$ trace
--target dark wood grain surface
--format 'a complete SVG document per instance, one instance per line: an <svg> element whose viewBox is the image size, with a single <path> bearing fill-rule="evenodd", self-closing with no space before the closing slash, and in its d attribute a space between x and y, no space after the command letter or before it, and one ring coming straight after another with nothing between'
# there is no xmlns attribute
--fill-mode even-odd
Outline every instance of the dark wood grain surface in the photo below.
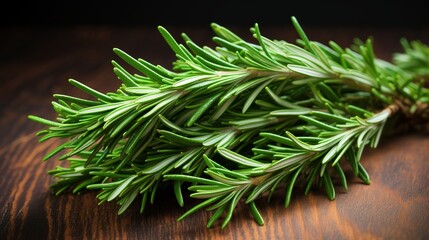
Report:
<svg viewBox="0 0 429 240"><path fill-rule="evenodd" d="M150 205L144 215L138 212L139 206L134 205L123 215L117 216L118 206L114 203L107 203L99 206L94 192L81 195L64 194L56 197L48 189L53 180L46 172L60 163L54 159L43 163L41 157L60 143L56 140L38 144L35 134L42 126L27 119L28 113L53 119L55 116L50 104L54 92L80 96L80 92L68 84L67 79L73 78L101 91L114 91L120 84L112 72L110 60L118 58L112 52L113 47L121 48L133 56L145 58L151 62L169 67L174 56L156 30L156 26L127 27L91 26L81 27L5 28L0 29L0 185L0 239L429 239L429 138L427 134L411 132L383 139L379 148L366 150L361 160L371 176L372 185L365 185L349 174L349 192L344 192L338 187L336 201L329 201L322 191L315 191L305 197L299 189L294 192L290 208L284 209L283 193L279 192L269 203L260 198L257 203L265 220L265 226L258 226L253 220L245 206L237 207L229 226L222 231L218 225L211 229L204 228L211 213L201 211L179 222L175 220L198 201L185 198L185 207L181 208L176 204L172 190L160 193L154 205ZM311 28L304 27L309 37L325 43L329 40L333 40L344 46L350 45L355 37L363 38L374 37L376 54L380 57L389 61L392 52L401 50L399 38L419 39L429 44L429 27L405 28ZM211 32L209 28L173 27L166 26L176 38L182 32L188 33L197 43L210 45ZM298 37L289 24L285 23L285 28L261 26L262 33L268 37L293 41ZM227 26L250 39L248 28Z"/></svg>

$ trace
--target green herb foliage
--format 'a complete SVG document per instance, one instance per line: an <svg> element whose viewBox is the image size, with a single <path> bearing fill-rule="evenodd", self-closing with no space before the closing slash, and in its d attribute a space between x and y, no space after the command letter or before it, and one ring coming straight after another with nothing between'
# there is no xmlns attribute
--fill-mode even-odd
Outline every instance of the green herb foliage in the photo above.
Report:
<svg viewBox="0 0 429 240"><path fill-rule="evenodd" d="M115 201L120 205L119 214L123 213L133 202L141 201L141 213L149 202L153 204L158 190L170 186L180 206L185 205L183 194L200 199L200 203L189 209L180 219L202 209L214 211L206 227L212 227L220 218L222 229L229 223L238 204L247 204L257 223L262 225L264 222L255 204L255 200L279 190L284 192L286 207L290 205L294 187L301 186L307 195L315 186L324 188L329 199L335 199L335 179L339 179L343 189L348 190L347 180L342 166L349 165L355 175L365 183L370 184L369 175L360 161L365 146L376 148L387 121L397 114L410 118L417 117L428 120L429 91L424 85L429 68L429 48L420 42L402 41L405 51L395 55L393 63L375 58L372 40L358 41L349 48L344 48L333 42L326 45L310 40L293 16L292 22L300 37L296 43L269 39L263 36L257 23L250 30L256 40L252 43L244 40L226 28L215 24L210 25L216 36L212 38L217 47L199 46L186 34L181 35L184 43L180 43L165 29L159 26L159 31L177 57L171 70L131 56L119 49L113 50L123 61L133 67L136 72L130 72L113 60L113 72L123 82L116 92L102 93L75 80L69 80L71 84L89 95L89 99L57 94L52 105L58 116L54 121L35 116L29 118L46 126L38 135L41 142L53 138L66 138L65 143L46 155L44 161L58 155L60 160L69 162L67 167L58 167L48 172L58 180L52 187L56 194L71 190L74 194L96 189L100 202Z"/></svg>

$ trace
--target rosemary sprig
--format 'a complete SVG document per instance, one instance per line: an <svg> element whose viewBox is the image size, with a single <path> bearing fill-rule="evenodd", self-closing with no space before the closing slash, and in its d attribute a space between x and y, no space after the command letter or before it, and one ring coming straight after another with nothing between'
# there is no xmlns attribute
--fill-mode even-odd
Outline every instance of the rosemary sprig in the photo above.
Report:
<svg viewBox="0 0 429 240"><path fill-rule="evenodd" d="M48 172L59 180L52 186L57 195L69 189L76 193L97 189L100 202L115 201L120 205L119 215L141 196L141 213L148 202L154 203L157 190L169 185L173 186L175 196L180 206L184 205L182 186L187 184L191 197L206 199L188 211L180 219L203 208L215 211L207 226L212 227L218 218L224 214L222 227L227 226L237 205L244 201L259 224L263 224L263 220L256 207L255 200L266 194L270 195L281 187L285 187L285 207L289 206L294 186L300 182L304 184L307 195L314 186L324 187L329 200L336 198L332 177L337 176L347 191L347 180L342 167L347 162L357 177L369 185L371 179L360 161L365 146L376 147L384 130L385 123L398 113L427 125L428 114L429 91L425 85L428 67L428 47L419 42L403 42L405 53L396 53L393 64L375 57L371 39L346 49L331 41L328 45L310 40L293 16L292 22L300 37L296 44L264 37L257 24L250 29L255 39L254 43L246 41L224 27L212 23L216 48L198 46L187 34L182 34L183 44L177 42L166 29L159 27L159 31L176 55L172 70L154 65L143 59L137 59L118 49L113 50L123 61L135 69L136 73L127 72L117 61L112 61L114 73L123 83L116 92L102 93L75 80L70 80L70 84L91 95L91 100L59 94L53 96L58 100L51 104L58 115L54 121L35 116L29 118L48 127L38 133L41 142L53 138L64 138L68 140L45 156L44 161L60 154L59 159L70 162L67 167L58 167Z"/></svg>

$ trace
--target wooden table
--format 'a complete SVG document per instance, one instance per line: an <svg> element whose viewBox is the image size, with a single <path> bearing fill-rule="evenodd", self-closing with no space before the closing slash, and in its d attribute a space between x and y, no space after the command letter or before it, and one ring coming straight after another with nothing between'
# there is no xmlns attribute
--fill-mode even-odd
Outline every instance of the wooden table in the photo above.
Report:
<svg viewBox="0 0 429 240"><path fill-rule="evenodd" d="M364 185L357 178L349 177L349 190L346 194L338 188L336 201L329 201L322 191L315 191L305 197L299 190L294 193L290 207L285 209L281 192L268 203L263 199L257 202L266 224L258 227L244 206L237 209L229 226L222 231L218 225L210 229L204 228L210 213L201 211L177 223L176 219L198 201L186 197L184 209L178 206L171 192L159 194L155 204L148 207L144 214L139 214L137 204L131 206L130 210L121 216L117 215L118 206L113 202L99 205L94 192L78 196L70 194L55 196L48 189L53 180L46 172L58 164L56 160L42 161L42 156L58 144L56 140L38 145L35 133L41 129L40 125L27 119L28 113L49 118L55 117L50 104L54 92L80 96L80 92L67 83L67 79L73 78L101 91L115 91L119 83L111 70L110 59L118 59L111 50L116 46L136 57L142 57L153 63L169 67L174 57L154 26L111 27L106 26L20 28L6 27L0 29L1 52L0 65L0 239L260 239L429 239L429 139L427 133L408 133L383 139L378 149L366 149L362 161L371 176L372 185ZM401 50L398 38L419 39L429 44L429 28L421 26L413 28L350 28L344 27L316 28L303 26L310 38L325 43L331 39L343 46L351 45L354 37L365 38L373 35L377 56L389 60L392 52ZM197 43L210 45L211 31L209 27L203 28L164 26L177 38L182 31L188 33ZM283 26L261 26L262 32L266 37L295 41L297 35L286 21ZM251 39L247 27L228 26L246 38Z"/></svg>

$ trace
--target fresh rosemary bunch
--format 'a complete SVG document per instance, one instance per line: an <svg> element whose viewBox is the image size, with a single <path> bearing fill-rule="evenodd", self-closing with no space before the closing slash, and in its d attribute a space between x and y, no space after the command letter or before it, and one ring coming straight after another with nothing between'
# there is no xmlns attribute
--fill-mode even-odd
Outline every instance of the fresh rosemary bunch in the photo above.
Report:
<svg viewBox="0 0 429 240"><path fill-rule="evenodd" d="M90 100L59 94L53 96L58 100L51 103L58 115L55 121L32 115L28 118L47 127L38 133L41 142L53 138L62 138L67 140L43 158L46 160L56 155L70 164L66 167L59 166L48 172L58 180L51 188L58 194L70 189L74 194L97 189L100 202L115 201L120 205L119 214L123 213L133 202L140 201L142 213L148 201L153 204L158 190L171 187L180 206L184 205L182 191L203 200L179 218L183 218L201 209L214 211L207 226L211 227L223 215L222 229L229 223L237 204L247 204L256 221L262 225L263 221L255 205L255 200L278 191L284 191L286 208L289 204L294 187L301 186L307 195L313 187L323 187L329 199L335 199L335 188L332 178L340 179L343 188L347 190L347 180L342 167L347 164L364 183L370 184L369 175L360 161L364 147L369 146L375 148L388 123L413 122L415 127L428 129L429 109L429 90L426 85L429 67L429 48L421 42L402 42L406 51L395 55L392 63L376 58L371 40L359 41L349 48L344 48L332 41L327 45L310 40L293 16L292 22L300 38L296 43L268 39L262 35L257 24L250 29L255 39L254 43L246 41L224 27L212 23L215 47L199 46L185 34L181 34L185 44L178 43L165 28L159 27L159 31L177 57L171 70L137 59L118 49L113 50L121 59L135 69L135 73L127 72L117 61L112 61L114 73L123 82L116 92L102 93L74 80L70 80L70 84L91 95Z"/></svg>

